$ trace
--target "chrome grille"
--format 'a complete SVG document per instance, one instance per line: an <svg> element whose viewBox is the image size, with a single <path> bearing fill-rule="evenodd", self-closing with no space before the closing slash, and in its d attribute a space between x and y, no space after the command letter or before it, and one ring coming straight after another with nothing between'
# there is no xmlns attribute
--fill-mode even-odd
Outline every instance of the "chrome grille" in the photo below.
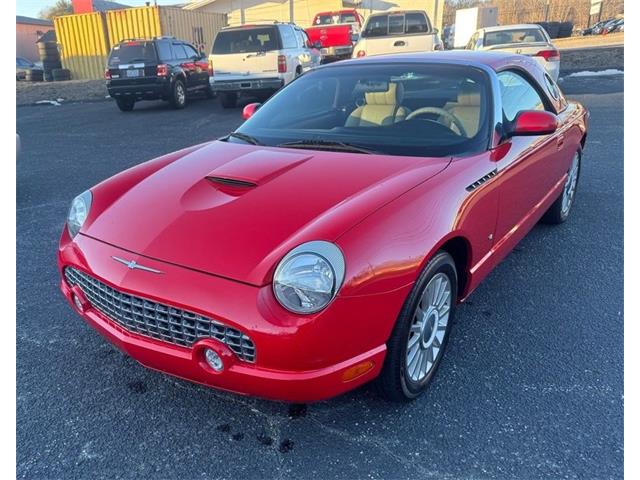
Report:
<svg viewBox="0 0 640 480"><path fill-rule="evenodd" d="M243 361L255 363L256 353L254 343L248 336L237 330L212 319L187 311L179 309L143 298L123 293L72 267L67 267L64 271L65 278L71 286L78 286L83 292L92 306L109 318L128 331L190 348L196 340L202 338L213 338L225 344Z"/></svg>

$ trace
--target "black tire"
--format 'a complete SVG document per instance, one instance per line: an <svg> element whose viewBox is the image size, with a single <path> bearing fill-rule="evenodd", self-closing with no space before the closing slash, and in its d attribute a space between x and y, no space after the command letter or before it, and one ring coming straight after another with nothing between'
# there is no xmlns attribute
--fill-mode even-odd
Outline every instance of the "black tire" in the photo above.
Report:
<svg viewBox="0 0 640 480"><path fill-rule="evenodd" d="M441 250L437 252L424 268L404 304L387 344L387 353L382 370L376 381L379 393L388 400L400 402L412 401L425 391L437 371L444 354L455 315L455 304L457 297L457 273L454 259L446 252ZM431 279L441 273L448 277L451 294L451 300L446 329L431 368L423 379L416 382L409 378L407 366L407 344L415 313L424 292Z"/></svg>
<svg viewBox="0 0 640 480"><path fill-rule="evenodd" d="M25 80L33 82L39 82L43 81L43 71L41 70L30 70L32 71L27 71L25 76Z"/></svg>
<svg viewBox="0 0 640 480"><path fill-rule="evenodd" d="M181 109L185 108L186 104L186 88L183 79L176 79L173 84L169 101L173 109Z"/></svg>
<svg viewBox="0 0 640 480"><path fill-rule="evenodd" d="M70 72L68 69L64 69L60 68L61 69L53 69L52 72L53 80L56 81L63 81L70 80L71 77Z"/></svg>
<svg viewBox="0 0 640 480"><path fill-rule="evenodd" d="M574 158L577 158L577 169L575 183L568 208L563 208L564 201L567 183L565 186L559 196L544 215L542 219L542 223L553 224L560 224L565 222L568 218L571 212L572 207L575 202L575 196L579 182L581 167L581 152L576 152ZM568 175L567 182L571 180L569 173ZM571 173L571 166L569 171Z"/></svg>
<svg viewBox="0 0 640 480"><path fill-rule="evenodd" d="M133 110L135 103L135 99L131 98L116 98L116 103L119 109L124 112L128 112Z"/></svg>
<svg viewBox="0 0 640 480"><path fill-rule="evenodd" d="M52 82L53 80L53 76L51 71L44 70L43 79L48 82Z"/></svg>
<svg viewBox="0 0 640 480"><path fill-rule="evenodd" d="M238 97L237 92L221 92L219 96L222 107L226 109L231 108L235 108L237 103Z"/></svg>

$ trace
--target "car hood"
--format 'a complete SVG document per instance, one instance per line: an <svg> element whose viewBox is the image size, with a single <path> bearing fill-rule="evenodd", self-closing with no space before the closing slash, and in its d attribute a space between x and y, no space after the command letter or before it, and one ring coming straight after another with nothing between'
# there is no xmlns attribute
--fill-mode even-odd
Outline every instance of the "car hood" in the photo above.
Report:
<svg viewBox="0 0 640 480"><path fill-rule="evenodd" d="M372 212L446 168L450 158L419 158L263 147L216 141L183 156L147 176L120 194L82 230L83 234L144 256L254 285L262 285L268 282L277 262L290 249L308 240L333 241Z"/></svg>

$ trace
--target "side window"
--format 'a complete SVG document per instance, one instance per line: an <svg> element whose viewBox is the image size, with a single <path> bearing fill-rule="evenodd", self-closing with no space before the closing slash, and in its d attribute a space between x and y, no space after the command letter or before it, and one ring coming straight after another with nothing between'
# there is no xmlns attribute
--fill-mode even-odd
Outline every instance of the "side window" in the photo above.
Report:
<svg viewBox="0 0 640 480"><path fill-rule="evenodd" d="M299 48L305 48L305 39L302 32L300 30L296 29L294 30L298 49Z"/></svg>
<svg viewBox="0 0 640 480"><path fill-rule="evenodd" d="M170 43L166 41L157 42L158 53L161 61L168 61L173 59L173 55Z"/></svg>
<svg viewBox="0 0 640 480"><path fill-rule="evenodd" d="M525 110L545 110L544 102L541 97L534 87L522 76L517 73L510 71L498 73L504 114L508 121L513 121L518 113Z"/></svg>
<svg viewBox="0 0 640 480"><path fill-rule="evenodd" d="M405 20L403 13L402 15L389 15L388 32L390 34L404 34Z"/></svg>
<svg viewBox="0 0 640 480"><path fill-rule="evenodd" d="M289 26L285 25L280 28L283 49L289 49L296 48L296 38L293 32L293 29Z"/></svg>
<svg viewBox="0 0 640 480"><path fill-rule="evenodd" d="M425 15L421 13L406 13L406 28L405 30L407 34L422 33L426 33L429 29L427 19Z"/></svg>
<svg viewBox="0 0 640 480"><path fill-rule="evenodd" d="M173 42L172 47L174 59L186 59L187 57L186 52L182 44L174 43Z"/></svg>
<svg viewBox="0 0 640 480"><path fill-rule="evenodd" d="M200 55L195 48L188 44L183 44L183 46L186 52L187 56L186 58L191 58L195 57L199 58L201 56Z"/></svg>

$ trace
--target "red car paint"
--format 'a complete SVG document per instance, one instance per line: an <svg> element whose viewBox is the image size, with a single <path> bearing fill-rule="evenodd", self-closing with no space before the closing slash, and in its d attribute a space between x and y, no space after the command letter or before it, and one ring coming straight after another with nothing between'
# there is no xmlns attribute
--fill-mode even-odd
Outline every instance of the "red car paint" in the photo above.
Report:
<svg viewBox="0 0 640 480"><path fill-rule="evenodd" d="M324 59L331 59L350 58L353 49L352 38L352 34L360 32L363 21L359 13L354 9L348 9L332 12L322 12L315 15L312 26L305 30L312 45L320 41L321 51ZM340 16L343 15L353 15L357 22L349 23L342 23L319 25L317 20L324 16Z"/></svg>
<svg viewBox="0 0 640 480"><path fill-rule="evenodd" d="M182 150L132 168L92 188L93 206L79 234L72 240L64 228L57 256L61 272L71 266L120 291L210 317L251 336L257 351L256 363L241 362L223 343L202 338L190 349L129 332L95 309L80 295L81 310L74 306L72 289L62 274L61 290L76 310L104 336L145 366L213 387L249 395L300 402L330 398L368 382L379 374L386 352L386 342L404 302L423 266L436 251L445 248L456 258L460 281L459 301L463 301L524 236L560 194L574 153L580 150L586 135L588 113L580 104L547 97L555 110L558 129L550 135L512 137L504 141L496 132L487 151L473 156L436 158L366 155L233 144L216 141ZM336 298L323 311L309 315L296 315L281 307L270 288L274 269L285 254L294 247L310 240L334 241L346 259L345 281ZM469 52L401 56L414 61L471 62L494 71L518 69L528 72L544 92L544 72L533 59L513 55ZM221 354L227 367L220 374L207 366L202 353L205 345ZM164 272L157 276L113 261L114 255ZM373 368L346 382L344 373L365 361L373 362ZM205 177L231 179L256 185L248 191L238 186L218 184ZM392 58L373 57L355 62L382 62ZM489 179L474 189L468 187L489 174Z"/></svg>

